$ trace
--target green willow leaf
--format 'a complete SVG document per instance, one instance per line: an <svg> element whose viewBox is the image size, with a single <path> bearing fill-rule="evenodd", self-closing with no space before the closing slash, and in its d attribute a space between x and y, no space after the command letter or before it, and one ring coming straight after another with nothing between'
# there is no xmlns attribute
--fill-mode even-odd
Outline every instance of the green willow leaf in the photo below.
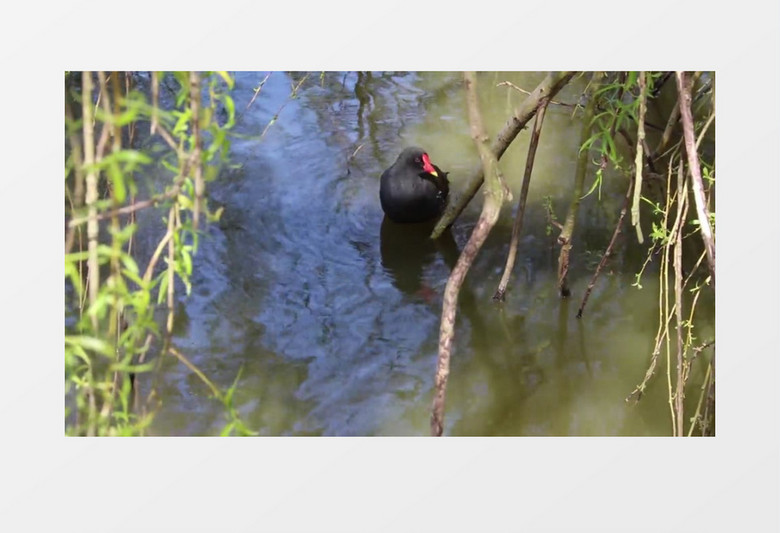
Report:
<svg viewBox="0 0 780 533"><path fill-rule="evenodd" d="M227 85L229 90L232 90L234 87L234 80L227 71L216 71L216 74L220 76L225 82Z"/></svg>
<svg viewBox="0 0 780 533"><path fill-rule="evenodd" d="M78 347L82 350L87 350L96 352L109 357L113 357L113 347L107 342L99 338L83 335L65 335L65 344L74 347Z"/></svg>
<svg viewBox="0 0 780 533"><path fill-rule="evenodd" d="M158 291L158 295L157 304L160 305L164 302L167 296L167 290L169 282L169 278L166 270L160 278L160 283Z"/></svg>
<svg viewBox="0 0 780 533"><path fill-rule="evenodd" d="M222 95L222 99L228 114L228 120L222 128L228 129L232 128L235 123L235 104L232 98L228 95Z"/></svg>

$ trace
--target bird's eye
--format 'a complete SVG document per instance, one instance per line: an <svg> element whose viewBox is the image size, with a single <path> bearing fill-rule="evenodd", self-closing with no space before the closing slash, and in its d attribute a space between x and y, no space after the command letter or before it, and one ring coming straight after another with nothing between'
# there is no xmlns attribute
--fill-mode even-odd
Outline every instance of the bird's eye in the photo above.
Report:
<svg viewBox="0 0 780 533"><path fill-rule="evenodd" d="M417 157L415 158L415 162L419 164L420 162L421 164L421 158Z"/></svg>

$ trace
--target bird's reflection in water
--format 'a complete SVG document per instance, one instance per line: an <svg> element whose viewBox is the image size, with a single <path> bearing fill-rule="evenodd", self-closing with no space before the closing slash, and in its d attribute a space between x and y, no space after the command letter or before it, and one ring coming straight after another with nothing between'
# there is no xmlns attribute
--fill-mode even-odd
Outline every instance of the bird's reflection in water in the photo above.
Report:
<svg viewBox="0 0 780 533"><path fill-rule="evenodd" d="M424 283L423 276L427 268L434 264L440 256L451 271L455 264L460 253L450 227L437 239L431 239L430 236L436 221L417 223L397 223L384 216L380 232L380 249L382 265L391 278L396 288L406 294L427 298L426 294L433 290ZM447 273L442 281L446 282Z"/></svg>

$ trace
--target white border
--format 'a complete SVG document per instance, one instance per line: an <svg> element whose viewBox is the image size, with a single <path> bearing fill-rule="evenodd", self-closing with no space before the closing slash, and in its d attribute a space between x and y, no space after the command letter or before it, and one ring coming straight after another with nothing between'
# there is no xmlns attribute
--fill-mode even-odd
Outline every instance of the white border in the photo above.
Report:
<svg viewBox="0 0 780 533"><path fill-rule="evenodd" d="M445 531L777 531L780 527L778 408L778 195L780 8L776 2L742 1L736 4L697 1L509 3L487 1L459 4L412 2L179 3L143 0L113 5L98 1L10 4L4 10L1 48L4 176L0 181L5 316L2 321L2 452L0 456L0 531ZM717 437L712 439L604 438L470 438L439 440L420 438L323 438L209 439L205 438L71 439L63 438L62 387L62 71L90 68L151 69L377 69L436 70L665 69L713 69L717 72L718 266L717 324L718 384Z"/></svg>

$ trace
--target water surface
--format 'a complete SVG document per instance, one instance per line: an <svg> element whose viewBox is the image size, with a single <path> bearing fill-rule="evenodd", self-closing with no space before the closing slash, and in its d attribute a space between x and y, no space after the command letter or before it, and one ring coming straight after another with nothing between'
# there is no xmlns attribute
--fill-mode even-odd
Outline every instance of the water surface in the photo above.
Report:
<svg viewBox="0 0 780 533"><path fill-rule="evenodd" d="M226 170L208 190L211 207L224 206L223 219L207 228L195 261L192 295L179 301L174 343L220 387L227 388L243 368L235 401L246 424L263 435L428 435L442 296L449 272L477 220L482 200L480 193L444 238L431 242L427 227L400 227L384 222L378 196L379 175L406 145L422 145L436 164L450 173L452 194L458 194L478 159L469 131L460 73L330 73L309 75L294 100L289 91L305 74L274 72L258 97L240 116L231 156L237 167ZM644 376L658 326L657 272L651 263L639 289L631 286L646 254L627 231L592 294L582 320L574 317L600 253L610 240L627 182L620 175L609 175L600 199L594 194L582 201L570 273L573 298L561 300L555 290L557 247L548 231L543 199L550 196L559 219L564 219L573 183L581 125L568 107L550 106L536 158L517 263L504 305L491 300L503 270L516 200L507 206L466 279L460 300L446 410L445 433L451 435L667 435L671 432L665 375L656 375L642 401L633 406L624 400ZM171 358L158 385L162 404L150 433L168 435L217 434L226 422L222 407L195 376ZM483 73L478 82L488 131L498 131L525 95L497 84L505 80L531 91L544 76L536 73ZM525 130L500 162L515 199L519 197L529 135ZM234 97L238 109L244 109L266 73L237 73ZM576 103L584 85L577 79L556 99ZM714 337L714 320L696 325L701 338ZM703 297L704 315L714 316L714 303ZM701 368L695 365L691 382L701 380ZM279 118L260 136L275 113Z"/></svg>

